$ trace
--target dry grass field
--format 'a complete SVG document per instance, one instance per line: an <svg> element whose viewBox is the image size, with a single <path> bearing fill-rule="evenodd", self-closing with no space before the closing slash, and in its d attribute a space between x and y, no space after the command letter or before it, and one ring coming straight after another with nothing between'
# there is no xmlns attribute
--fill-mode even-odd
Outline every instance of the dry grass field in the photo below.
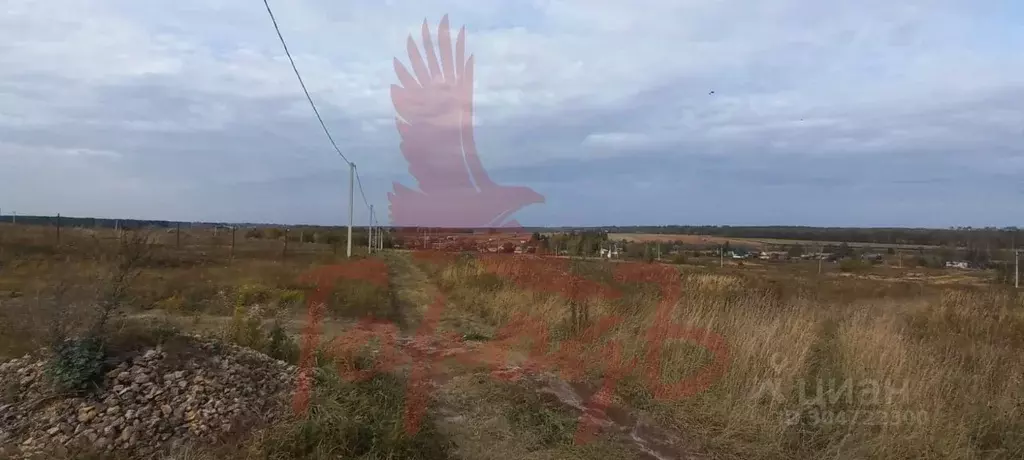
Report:
<svg viewBox="0 0 1024 460"><path fill-rule="evenodd" d="M417 364L399 366L360 383L339 378L336 367L383 359L379 340L342 357L325 348L313 355L317 374L309 411L233 444L188 450L173 458L554 459L659 458L810 459L1024 458L1024 295L971 277L951 277L920 270L919 276L893 275L885 267L853 275L830 271L821 275L800 265L699 266L601 262L505 255L467 255L394 251L348 260L329 245L289 243L290 254L282 255L283 242L237 238L232 254L227 242L199 232L180 245L167 231L149 235L148 245L132 246L110 231L65 230L58 247L49 228L0 225L0 361L50 346L56 338L83 332L106 301L116 296L117 312L104 334L121 346L151 341L156 334L197 332L256 349L293 363L298 362L312 284L303 274L373 261L386 267L386 286L342 278L324 299L326 315L321 332L326 338L352 336L357 321L369 315L391 322L405 351L431 363L427 375ZM423 424L413 435L404 430L412 391L424 378L430 383ZM608 423L589 443L578 442L584 406L597 400ZM701 330L652 350L646 333L667 324ZM669 396L658 389L696 375L709 375L691 390ZM125 260L134 250L147 252L126 277ZM289 340L272 339L275 330L287 333Z"/></svg>
<svg viewBox="0 0 1024 460"><path fill-rule="evenodd" d="M834 241L791 240L768 238L744 238L703 235L668 234L618 233L611 233L608 237L612 240L624 240L628 242L681 242L685 244L700 245L720 245L728 242L732 244L747 244L759 247L767 245L783 246L792 245L802 245L814 248L821 245L833 245L838 246L844 242ZM928 249L934 246L920 245L891 244L848 242L849 246L855 248L865 247L885 249L889 248L898 249Z"/></svg>
<svg viewBox="0 0 1024 460"><path fill-rule="evenodd" d="M1020 458L1024 453L1024 385L1024 364L1016 357L1024 346L1024 296L1001 288L930 283L928 279L896 283L834 275L818 278L782 274L759 276L737 271L683 273L678 279L683 291L670 319L680 325L706 328L724 337L731 355L727 372L704 392L676 400L657 400L637 375L626 375L615 389L616 399L697 440L715 458ZM493 270L479 260L467 259L434 267L435 277L452 299L445 313L452 327L470 328L466 333L490 336L521 313L540 319L557 341L571 340L581 329L574 325L573 302L552 293L494 279ZM592 348L581 350L595 365L589 378L600 377L604 342L619 340L628 360L645 360L640 338L656 319L657 291L633 286L620 286L629 296L614 300L591 297L574 308L587 308L588 325L600 324L601 318L618 317L624 321L591 342ZM708 350L685 343L672 344L662 351L661 373L678 376L708 364ZM610 264L587 262L573 268L591 279L610 279ZM506 271L538 272L534 263L510 261Z"/></svg>

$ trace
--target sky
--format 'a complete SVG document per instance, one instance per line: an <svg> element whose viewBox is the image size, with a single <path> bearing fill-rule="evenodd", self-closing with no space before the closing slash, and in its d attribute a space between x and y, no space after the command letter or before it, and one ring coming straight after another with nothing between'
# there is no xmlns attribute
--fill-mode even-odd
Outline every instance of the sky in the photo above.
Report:
<svg viewBox="0 0 1024 460"><path fill-rule="evenodd" d="M386 224L387 194L397 183L417 188L402 152L389 88L398 82L392 59L410 65L405 43L410 34L419 44L423 21L433 30L446 14L453 28L467 27L466 53L475 57L474 120L476 144L482 163L495 183L529 187L546 198L513 215L525 226L673 225L957 226L1024 225L1024 26L1024 2L927 0L761 0L491 0L270 0L283 34L323 119L346 156L357 164L364 194ZM0 213L332 225L348 222L348 168L330 145L301 90L261 1L241 0L8 0L0 14ZM357 194L356 223L367 221L368 212Z"/></svg>

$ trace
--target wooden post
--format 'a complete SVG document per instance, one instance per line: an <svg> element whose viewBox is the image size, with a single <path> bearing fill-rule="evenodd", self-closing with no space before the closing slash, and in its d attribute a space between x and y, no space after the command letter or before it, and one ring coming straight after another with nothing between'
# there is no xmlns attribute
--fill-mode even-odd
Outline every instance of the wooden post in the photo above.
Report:
<svg viewBox="0 0 1024 460"><path fill-rule="evenodd" d="M175 231L176 237L176 248L180 250L180 222L176 223L176 233Z"/></svg>
<svg viewBox="0 0 1024 460"><path fill-rule="evenodd" d="M57 245L60 245L61 235L61 223L60 214L58 213L56 217L56 237Z"/></svg>
<svg viewBox="0 0 1024 460"><path fill-rule="evenodd" d="M233 261L235 249L235 237L236 229L233 225L231 231L231 236L230 257L230 261L234 262Z"/></svg>
<svg viewBox="0 0 1024 460"><path fill-rule="evenodd" d="M282 258L286 258L287 254L288 246L289 233L289 229L285 228L284 240L284 244L282 254Z"/></svg>

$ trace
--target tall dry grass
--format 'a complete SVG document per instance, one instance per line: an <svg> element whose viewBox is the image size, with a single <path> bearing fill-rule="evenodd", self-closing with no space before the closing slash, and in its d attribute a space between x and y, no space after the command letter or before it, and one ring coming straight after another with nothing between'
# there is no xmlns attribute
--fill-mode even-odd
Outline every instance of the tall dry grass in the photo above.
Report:
<svg viewBox="0 0 1024 460"><path fill-rule="evenodd" d="M1024 334L1024 296L1001 289L934 289L922 287L857 285L857 290L835 284L845 280L828 279L816 291L816 279L766 282L729 273L688 273L679 277L684 293L672 310L672 321L682 325L708 329L726 338L731 356L727 372L707 390L682 400L658 401L636 371L618 384L617 397L659 419L706 441L708 449L725 458L961 458L1024 458ZM561 296L531 290L502 279L477 260L466 259L430 269L449 297L448 316L471 314L499 328L523 312L547 325L555 342L573 337L571 320L573 305ZM655 320L658 290L635 285L618 287L625 293L620 299L592 299L585 301L590 323L615 314L624 319L603 338L619 340L628 358L643 362L643 333ZM700 347L677 341L664 346L660 370L664 380L683 377L708 364L711 353ZM595 262L591 267L569 269L592 279L607 279L608 265ZM582 352L602 364L603 339ZM587 374L592 378L602 373L599 367Z"/></svg>

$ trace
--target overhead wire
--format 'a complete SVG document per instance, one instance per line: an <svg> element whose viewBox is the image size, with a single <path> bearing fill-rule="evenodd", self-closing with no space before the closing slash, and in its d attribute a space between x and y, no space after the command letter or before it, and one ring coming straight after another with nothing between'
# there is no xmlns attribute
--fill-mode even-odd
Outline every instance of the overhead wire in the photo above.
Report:
<svg viewBox="0 0 1024 460"><path fill-rule="evenodd" d="M268 0L262 0L265 6L280 42L304 93L323 131L334 149L337 153L349 166L355 170L355 176L364 204L369 211L370 206L363 189L358 169L355 169L354 163L347 158L338 146L326 125L304 82L287 45ZM371 215L369 219L372 225L375 218Z"/></svg>

